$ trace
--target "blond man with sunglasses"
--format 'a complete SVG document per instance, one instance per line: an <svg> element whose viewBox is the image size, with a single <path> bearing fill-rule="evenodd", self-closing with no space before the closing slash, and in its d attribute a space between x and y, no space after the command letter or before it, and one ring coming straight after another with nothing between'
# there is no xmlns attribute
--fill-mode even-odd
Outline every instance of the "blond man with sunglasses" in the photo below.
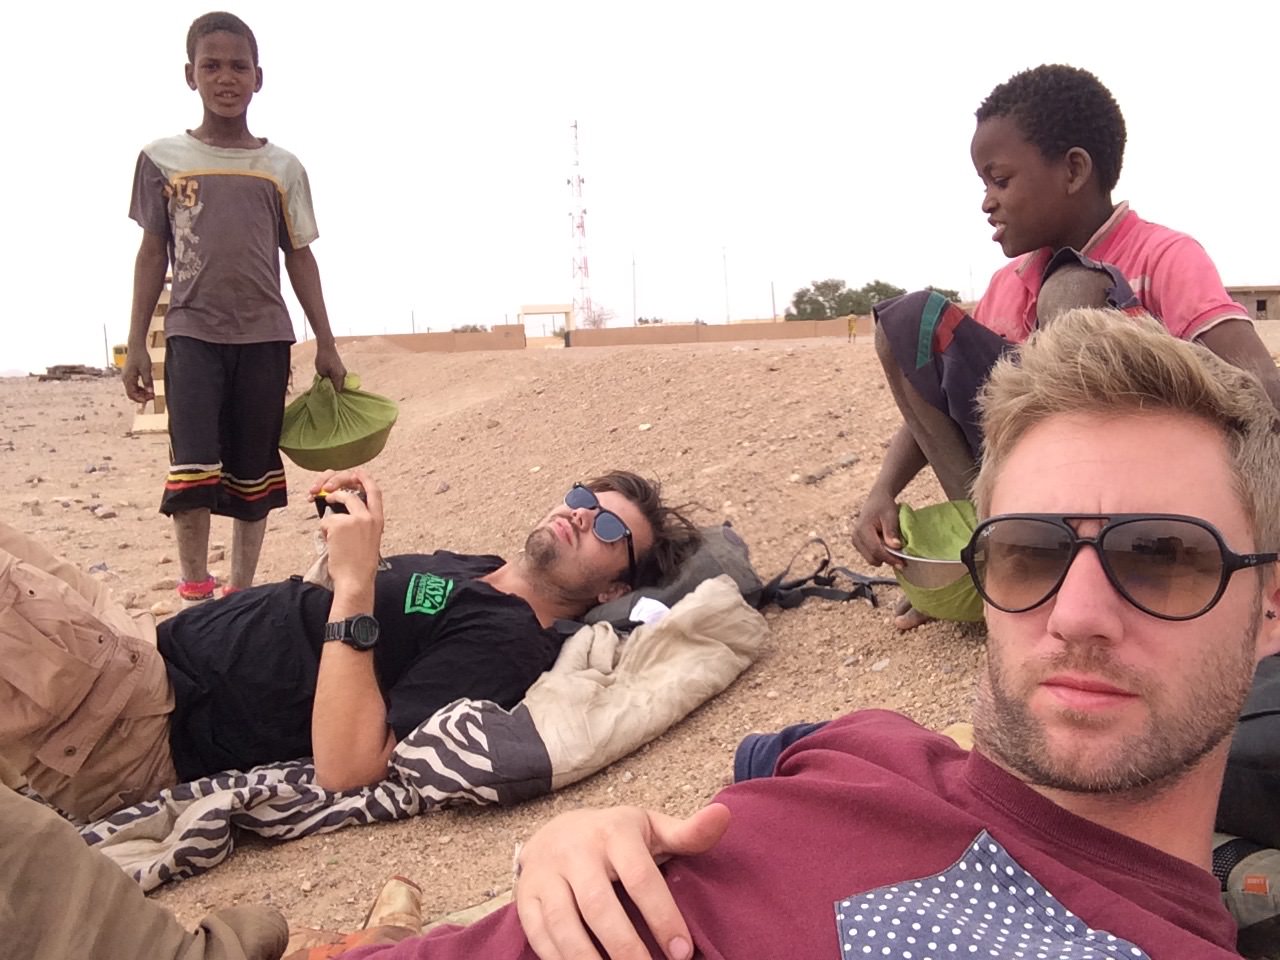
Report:
<svg viewBox="0 0 1280 960"><path fill-rule="evenodd" d="M552 960L655 957L934 958L1234 958L1236 929L1210 872L1211 838L1232 732L1260 659L1279 653L1280 420L1258 380L1148 322L1095 309L1066 315L996 367L980 400L986 444L975 493L982 521L963 557L985 601L988 642L973 715L974 749L970 752L894 713L864 710L800 732L767 771L754 770L686 821L634 808L570 812L553 821L523 846L516 897L524 941L513 917L494 918L488 929L406 943L376 954L380 959L529 956Z"/></svg>
<svg viewBox="0 0 1280 960"><path fill-rule="evenodd" d="M531 532L515 559L448 552L380 558L384 494L370 475L358 470L325 476L313 488L328 549L329 588L297 578L249 589L184 612L156 627L131 620L96 583L13 530L0 524L0 591L13 601L0 609L0 768L18 774L43 798L81 819L97 819L175 784L228 770L313 756L317 784L333 791L381 781L394 745L440 708L464 696L511 707L555 660L562 637L555 621L577 619L594 606L671 574L700 541L697 530L679 511L663 502L658 483L618 470L574 486Z"/></svg>

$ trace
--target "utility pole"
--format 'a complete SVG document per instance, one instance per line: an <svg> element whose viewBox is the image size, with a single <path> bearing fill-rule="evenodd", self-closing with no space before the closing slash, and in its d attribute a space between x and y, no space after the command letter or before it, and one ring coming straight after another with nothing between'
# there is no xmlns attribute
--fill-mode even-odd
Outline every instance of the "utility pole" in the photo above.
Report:
<svg viewBox="0 0 1280 960"><path fill-rule="evenodd" d="M411 307L411 332L416 334L416 320L414 311Z"/></svg>
<svg viewBox="0 0 1280 960"><path fill-rule="evenodd" d="M585 217L587 212L583 197L583 186L585 181L581 174L578 129L578 124L576 120L571 124L573 135L573 159L571 172L568 181L573 207L570 212L571 236L575 241L572 275L578 284L573 304L574 315L589 320L594 318L589 287L589 271L586 247L586 236Z"/></svg>
<svg viewBox="0 0 1280 960"><path fill-rule="evenodd" d="M634 253L633 252L632 263L632 277L633 309L633 326L637 325L636 292L636 262Z"/></svg>
<svg viewBox="0 0 1280 960"><path fill-rule="evenodd" d="M727 265L727 255L726 248L722 245L722 256L724 276L725 302L725 310L726 324L730 323L729 289Z"/></svg>
<svg viewBox="0 0 1280 960"><path fill-rule="evenodd" d="M771 296L772 318L773 322L777 322L778 317L776 307L776 299L773 280L770 284Z"/></svg>

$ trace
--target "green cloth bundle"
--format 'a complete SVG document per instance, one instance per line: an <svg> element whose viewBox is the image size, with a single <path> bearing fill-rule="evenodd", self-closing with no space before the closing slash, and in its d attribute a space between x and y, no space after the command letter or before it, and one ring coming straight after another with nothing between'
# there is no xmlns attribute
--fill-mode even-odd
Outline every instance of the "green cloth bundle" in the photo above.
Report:
<svg viewBox="0 0 1280 960"><path fill-rule="evenodd" d="M968 622L980 621L984 615L982 601L968 573L960 563L960 552L969 541L977 524L976 510L970 500L938 503L916 510L905 504L899 507L899 523L903 544L902 553L923 559L953 561L955 578L950 579L950 568L942 568L941 575L949 581L941 585L923 586L907 579L912 575L910 560L904 570L895 570L895 575L914 609L935 619ZM935 583L941 572L930 570Z"/></svg>
<svg viewBox="0 0 1280 960"><path fill-rule="evenodd" d="M398 406L387 398L359 390L360 380L356 374L347 372L342 393L337 392L329 378L317 375L311 387L286 407L279 445L280 449L299 466L312 471L352 468L371 461L383 449L398 415Z"/></svg>

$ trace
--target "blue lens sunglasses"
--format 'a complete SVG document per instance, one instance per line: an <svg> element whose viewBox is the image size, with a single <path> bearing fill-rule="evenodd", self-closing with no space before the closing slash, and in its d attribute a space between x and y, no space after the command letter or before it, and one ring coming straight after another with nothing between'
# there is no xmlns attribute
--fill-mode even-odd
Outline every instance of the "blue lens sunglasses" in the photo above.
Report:
<svg viewBox="0 0 1280 960"><path fill-rule="evenodd" d="M625 538L629 565L629 575L628 584L633 587L636 585L636 563L632 532L623 520L615 513L602 507L594 491L580 483L575 483L564 499L565 505L572 509L597 510L592 523L592 532L597 539L605 543L615 543Z"/></svg>

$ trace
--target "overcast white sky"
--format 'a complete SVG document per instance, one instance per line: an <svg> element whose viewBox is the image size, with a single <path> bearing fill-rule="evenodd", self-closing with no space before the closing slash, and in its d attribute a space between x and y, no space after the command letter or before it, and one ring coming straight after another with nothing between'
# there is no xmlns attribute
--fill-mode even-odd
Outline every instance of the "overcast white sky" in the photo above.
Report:
<svg viewBox="0 0 1280 960"><path fill-rule="evenodd" d="M570 209L571 121L580 123L593 298L631 322L633 256L639 315L724 321L726 262L729 312L736 318L770 316L772 282L780 313L796 288L833 275L856 287L876 277L910 288L932 283L976 295L1003 261L979 208L982 192L967 155L975 108L992 87L1027 65L1063 61L1092 70L1114 91L1127 118L1129 142L1117 199L1128 199L1143 216L1191 233L1206 246L1228 284L1280 283L1276 36L1280 35L1280 4L1062 4L700 2L349 3L240 1L230 7L257 32L266 83L250 109L250 128L298 154L310 173L321 236L315 245L333 326L338 334L408 332L412 309L419 330L512 320L521 304L572 299ZM7 144L4 150L0 370L104 360L103 324L113 344L127 337L133 259L141 231L127 217L132 171L141 145L200 123L200 102L183 81L185 30L207 3L134 1L124 4L22 2L6 16Z"/></svg>

